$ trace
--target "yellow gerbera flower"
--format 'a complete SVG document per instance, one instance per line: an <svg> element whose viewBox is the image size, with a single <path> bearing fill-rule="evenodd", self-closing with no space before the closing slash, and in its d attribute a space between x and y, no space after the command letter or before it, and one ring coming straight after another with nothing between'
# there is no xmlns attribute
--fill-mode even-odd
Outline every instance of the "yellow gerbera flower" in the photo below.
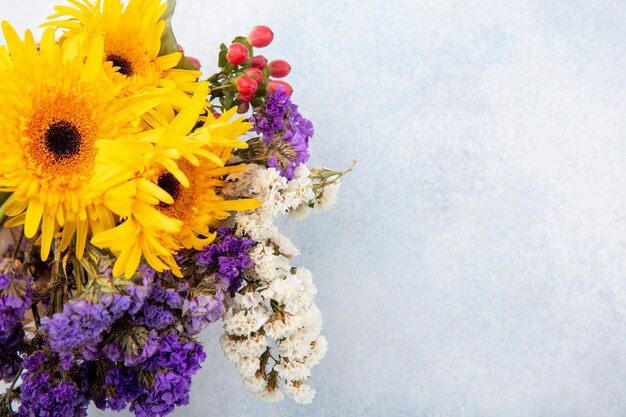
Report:
<svg viewBox="0 0 626 417"><path fill-rule="evenodd" d="M106 75L101 65L104 53L102 37L95 37L86 53L57 45L53 28L44 32L39 49L29 31L22 41L9 23L3 21L2 25L7 47L0 47L0 134L3 142L0 148L0 189L13 194L4 212L11 217L5 224L9 227L24 224L24 233L28 238L36 236L41 223L41 256L44 260L48 257L53 237L60 232L62 249L66 248L76 234L76 253L81 258L89 230L96 232L113 227L113 215L102 203L102 197L92 193L88 198L88 183L92 175L97 151L95 143L98 139L132 135L135 129L129 123L137 122L142 113L158 104L157 100L138 97L121 100L115 98L120 88L115 88Z"/></svg>
<svg viewBox="0 0 626 417"><path fill-rule="evenodd" d="M121 88L121 94L134 94L149 91L165 95L164 103L179 109L186 105L190 95L195 91L197 80L202 72L191 70L175 69L183 55L179 51L158 57L161 47L161 38L166 21L160 19L167 7L166 3L161 4L161 0L129 0L125 9L121 0L68 0L73 6L55 6L57 13L49 17L52 21L42 25L66 29L61 40L65 43L82 42L82 37L103 36L107 71L113 82Z"/></svg>
<svg viewBox="0 0 626 417"><path fill-rule="evenodd" d="M229 211L254 209L261 204L257 200L249 199L225 201L216 191L223 183L222 177L244 167L224 167L225 162L229 159L233 148L246 148L247 144L236 139L249 130L250 124L239 119L231 120L237 109L232 109L217 120L211 115L207 116L203 127L189 133L194 128L205 105L208 84L200 83L189 105L174 117L169 112L152 114L148 121L154 127L138 141L100 141L96 144L100 150L96 164L96 171L91 186L99 189L105 184L120 184L106 193L105 204L123 220L116 228L96 234L91 242L96 246L109 248L119 256L112 272L116 276L132 277L143 257L157 271L171 269L175 275L182 276L174 256L182 248L200 249L215 238L209 228L230 215Z"/></svg>

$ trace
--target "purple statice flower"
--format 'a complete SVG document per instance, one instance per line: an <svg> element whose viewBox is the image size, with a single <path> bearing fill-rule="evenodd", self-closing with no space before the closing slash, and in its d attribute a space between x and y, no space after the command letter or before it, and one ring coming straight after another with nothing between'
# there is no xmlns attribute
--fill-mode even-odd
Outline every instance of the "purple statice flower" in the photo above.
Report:
<svg viewBox="0 0 626 417"><path fill-rule="evenodd" d="M138 366L117 366L107 371L104 381L112 393L106 402L99 405L103 410L107 407L118 411L123 409L130 404L130 411L134 412L137 417L162 417L173 411L175 407L188 404L192 377L200 368L200 363L205 360L206 356L200 344L180 336L174 331L158 338L158 346L154 354L145 362Z"/></svg>
<svg viewBox="0 0 626 417"><path fill-rule="evenodd" d="M154 330L149 331L142 327L134 326L129 331L123 332L117 337L113 337L111 342L104 345L102 352L107 358L115 362L120 362L127 366L136 366L144 362L155 354L159 344L159 334Z"/></svg>
<svg viewBox="0 0 626 417"><path fill-rule="evenodd" d="M104 332L109 330L114 319L104 305L77 300L66 303L63 313L57 313L51 318L43 318L41 329L47 334L46 339L51 349L56 353L61 354L64 367L68 368L73 358L72 353L73 349L86 350L94 349L102 340Z"/></svg>
<svg viewBox="0 0 626 417"><path fill-rule="evenodd" d="M155 385L142 396L131 406L130 410L134 412L137 417L149 417L164 416L172 412L176 406L188 405L189 401L189 394L191 386L191 378L172 372L157 372L155 376Z"/></svg>
<svg viewBox="0 0 626 417"><path fill-rule="evenodd" d="M113 388L113 393L108 399L107 403L102 403L96 406L103 409L109 408L116 411L120 411L126 408L126 406L140 396L143 392L139 385L138 378L138 369L124 366L120 366L107 371L104 383Z"/></svg>
<svg viewBox="0 0 626 417"><path fill-rule="evenodd" d="M17 270L7 267L5 272L0 274L0 379L7 381L11 380L17 372L21 364L22 360L18 352L24 348L24 333L22 327L22 319L26 311L30 309L33 293L31 283L33 280Z"/></svg>
<svg viewBox="0 0 626 417"><path fill-rule="evenodd" d="M191 377L201 368L200 363L205 360L206 356L200 344L196 342L180 338L177 333L173 332L161 337L157 352L142 368L155 371L155 384L133 403L131 410L135 412L137 417L148 417L163 416L171 412L177 406L188 404L191 385Z"/></svg>
<svg viewBox="0 0 626 417"><path fill-rule="evenodd" d="M215 268L218 276L226 285L227 291L234 292L238 290L242 282L242 272L253 264L247 254L255 244L253 240L245 238L240 238L233 236L231 230L223 227L219 227L216 240L202 249L198 255L196 261L198 265L207 268Z"/></svg>
<svg viewBox="0 0 626 417"><path fill-rule="evenodd" d="M176 323L177 319L173 312L166 307L161 305L154 304L150 302L146 302L138 313L134 315L131 321L133 325L141 325L158 330L162 330Z"/></svg>
<svg viewBox="0 0 626 417"><path fill-rule="evenodd" d="M198 334L202 330L212 323L220 319L223 315L225 311L224 300L224 293L219 289L215 295L199 294L194 297L190 300L185 300L182 308L183 318L183 326L187 334L192 335Z"/></svg>
<svg viewBox="0 0 626 417"><path fill-rule="evenodd" d="M267 144L274 134L285 129L285 117L291 105L290 97L281 86L276 92L268 95L264 108L253 116L251 120L254 124L254 128L257 133L262 135Z"/></svg>
<svg viewBox="0 0 626 417"><path fill-rule="evenodd" d="M268 145L268 153L269 155L267 163L268 167L272 167L279 171L281 175L290 180L294 177L296 168L300 165L308 161L309 157L308 146L306 137L300 133L295 131L287 131L285 134L274 136Z"/></svg>
<svg viewBox="0 0 626 417"><path fill-rule="evenodd" d="M205 360L206 356L200 344L194 341L190 341L180 337L176 332L172 332L160 338L157 353L145 363L144 368L148 370L153 370L166 369L190 377L201 368L200 363Z"/></svg>
<svg viewBox="0 0 626 417"><path fill-rule="evenodd" d="M62 378L60 372L52 367L46 369L45 362L48 356L39 350L24 361L25 372L21 375L23 381L20 391L21 404L17 415L24 417L73 417L86 416L86 402L84 396L80 395L77 385L71 380Z"/></svg>
<svg viewBox="0 0 626 417"><path fill-rule="evenodd" d="M10 337L6 338L2 345L0 345L0 378L6 382L10 381L14 378L22 363L22 359L18 352L24 349L24 332L21 326L16 326Z"/></svg>
<svg viewBox="0 0 626 417"><path fill-rule="evenodd" d="M26 310L30 309L33 293L31 285L31 279L16 271L14 272L0 273L0 344L12 336L16 326L20 325Z"/></svg>
<svg viewBox="0 0 626 417"><path fill-rule="evenodd" d="M251 120L253 122L255 131L262 135L263 141L267 148L268 161L266 166L276 168L281 175L289 179L293 179L295 169L301 164L309 160L308 145L309 139L315 134L312 122L302 116L298 110L298 106L291 102L291 98L282 87L276 91L268 96L265 106L254 114Z"/></svg>

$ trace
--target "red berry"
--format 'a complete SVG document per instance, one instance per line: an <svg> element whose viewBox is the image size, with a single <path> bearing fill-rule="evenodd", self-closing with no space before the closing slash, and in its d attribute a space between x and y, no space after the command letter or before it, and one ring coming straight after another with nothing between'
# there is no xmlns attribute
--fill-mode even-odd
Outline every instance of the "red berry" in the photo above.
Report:
<svg viewBox="0 0 626 417"><path fill-rule="evenodd" d="M198 71L201 67L201 64L199 60L197 58L189 56L186 56L186 57L190 64L192 64Z"/></svg>
<svg viewBox="0 0 626 417"><path fill-rule="evenodd" d="M262 55L257 55L252 58L250 62L251 67L257 68L261 70L263 70L267 65L267 59Z"/></svg>
<svg viewBox="0 0 626 417"><path fill-rule="evenodd" d="M220 113L214 112L212 114L215 119L220 119L218 118L222 115Z"/></svg>
<svg viewBox="0 0 626 417"><path fill-rule="evenodd" d="M263 80L263 74L261 70L257 68L253 67L244 70L244 73L258 83L262 82Z"/></svg>
<svg viewBox="0 0 626 417"><path fill-rule="evenodd" d="M268 66L270 74L270 76L277 78L282 78L286 76L290 73L291 69L289 63L283 60L274 60L269 62Z"/></svg>
<svg viewBox="0 0 626 417"><path fill-rule="evenodd" d="M257 26L252 29L247 38L248 42L254 47L264 47L268 45L272 42L274 36L272 31L269 27L265 26Z"/></svg>
<svg viewBox="0 0 626 417"><path fill-rule="evenodd" d="M228 62L232 65L239 65L245 63L249 58L249 52L248 48L244 45L240 43L234 43L230 45L228 52L226 56Z"/></svg>
<svg viewBox="0 0 626 417"><path fill-rule="evenodd" d="M267 89L266 87L268 93L273 93L277 92L282 85L282 89L290 96L293 92L291 85L286 82L278 80L270 80L267 85Z"/></svg>
<svg viewBox="0 0 626 417"><path fill-rule="evenodd" d="M247 103L252 101L253 99L254 98L252 94L249 95L239 94L236 96L236 100L237 100L243 103Z"/></svg>
<svg viewBox="0 0 626 417"><path fill-rule="evenodd" d="M258 88L257 82L248 76L242 76L237 79L237 88L239 93L244 96L254 95Z"/></svg>
<svg viewBox="0 0 626 417"><path fill-rule="evenodd" d="M243 102L238 106L237 113L241 114L245 114L249 109L250 107L249 102L245 101L247 102ZM250 99L249 101L251 101Z"/></svg>

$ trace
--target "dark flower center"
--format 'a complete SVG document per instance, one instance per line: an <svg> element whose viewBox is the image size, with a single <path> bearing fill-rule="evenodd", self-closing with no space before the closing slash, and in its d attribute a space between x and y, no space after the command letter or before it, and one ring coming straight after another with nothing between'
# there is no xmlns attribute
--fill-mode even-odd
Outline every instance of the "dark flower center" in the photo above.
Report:
<svg viewBox="0 0 626 417"><path fill-rule="evenodd" d="M107 56L107 60L112 62L114 67L119 67L119 73L127 76L131 76L133 74L133 70L131 62L125 58L115 54L111 54Z"/></svg>
<svg viewBox="0 0 626 417"><path fill-rule="evenodd" d="M72 157L73 156L79 154L82 141L82 138L80 133L72 123L65 121L59 121L50 125L45 132L45 141L47 149L59 159Z"/></svg>
<svg viewBox="0 0 626 417"><path fill-rule="evenodd" d="M159 178L157 183L159 187L166 191L175 201L180 194L181 188L180 190L181 185L177 179L172 174L168 172L161 175ZM170 204L160 203L159 206L164 207L170 206L168 205Z"/></svg>

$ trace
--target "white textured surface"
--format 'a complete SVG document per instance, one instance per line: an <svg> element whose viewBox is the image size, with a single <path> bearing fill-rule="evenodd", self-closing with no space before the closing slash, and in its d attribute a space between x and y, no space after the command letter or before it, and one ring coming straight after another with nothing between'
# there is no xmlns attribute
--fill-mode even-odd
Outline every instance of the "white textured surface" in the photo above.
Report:
<svg viewBox="0 0 626 417"><path fill-rule="evenodd" d="M360 161L353 175L345 180L336 209L300 223L285 225L303 252L298 262L313 269L319 291L318 302L325 315L330 352L312 377L319 394L310 407L287 402L269 406L249 397L219 350L217 327L204 335L209 358L194 383L191 406L174 412L173 416L435 416L616 417L626 415L626 164L626 4L622 1L549 1L460 2L444 0L251 1L223 2L180 0L174 28L188 52L213 65L218 45L256 24L270 24L277 36L266 55L291 61L296 101L317 126L311 160L342 168L354 157ZM2 16L21 29L34 26L53 6L53 0L3 1Z"/></svg>

